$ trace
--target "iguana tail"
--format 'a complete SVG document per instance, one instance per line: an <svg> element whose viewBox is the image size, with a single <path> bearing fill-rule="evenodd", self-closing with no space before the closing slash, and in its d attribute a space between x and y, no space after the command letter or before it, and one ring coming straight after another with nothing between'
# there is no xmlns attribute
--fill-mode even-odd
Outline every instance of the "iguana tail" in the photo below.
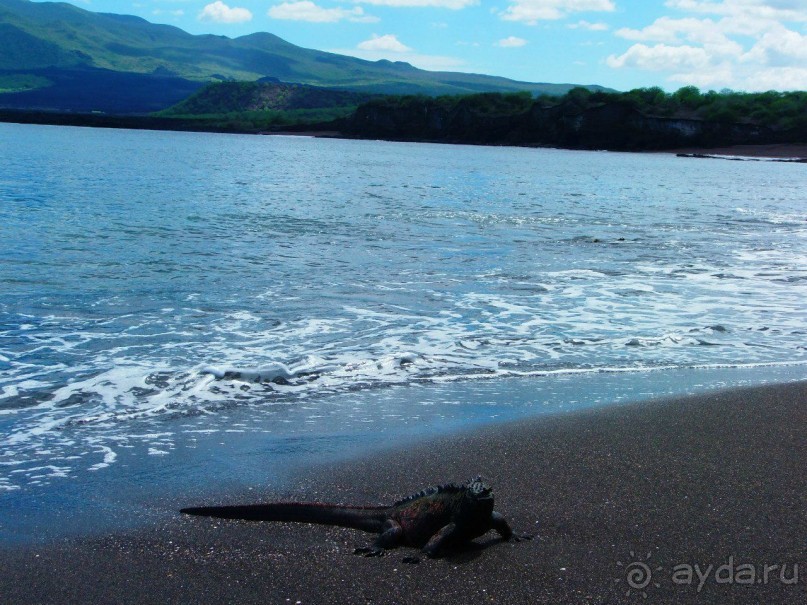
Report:
<svg viewBox="0 0 807 605"><path fill-rule="evenodd" d="M229 519L239 519L255 521L270 521L314 523L346 527L376 533L380 532L388 516L388 507L355 507L326 504L301 502L303 503L277 503L225 506L183 508L180 513Z"/></svg>

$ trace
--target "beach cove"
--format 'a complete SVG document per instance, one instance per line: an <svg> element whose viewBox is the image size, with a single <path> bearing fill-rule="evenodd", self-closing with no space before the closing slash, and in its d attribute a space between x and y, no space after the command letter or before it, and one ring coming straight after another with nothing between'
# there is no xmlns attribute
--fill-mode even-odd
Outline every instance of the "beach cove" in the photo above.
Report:
<svg viewBox="0 0 807 605"><path fill-rule="evenodd" d="M0 536L4 602L413 602L466 594L510 602L612 602L655 595L659 602L802 602L804 582L789 582L804 554L804 427L807 252L803 194L807 181L800 164L706 161L663 155L92 129L1 124L0 211L5 240L0 271ZM496 491L497 507L529 541L502 544L492 535L446 560L404 564L405 548L375 562L350 554L373 539L357 532L319 527L215 522L178 516L183 506L284 499L382 505L436 483L461 482L480 473ZM696 566L731 573L731 583L684 575ZM652 582L628 584L628 570L651 570Z"/></svg>

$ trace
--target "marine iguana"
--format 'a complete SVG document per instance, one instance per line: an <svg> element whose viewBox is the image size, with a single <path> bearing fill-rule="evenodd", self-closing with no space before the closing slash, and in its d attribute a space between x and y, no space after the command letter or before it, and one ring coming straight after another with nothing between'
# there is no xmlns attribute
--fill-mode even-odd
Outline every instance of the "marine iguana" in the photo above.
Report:
<svg viewBox="0 0 807 605"><path fill-rule="evenodd" d="M491 529L496 530L506 541L512 537L512 530L502 515L494 511L494 492L478 477L462 485L450 484L429 488L386 507L346 506L305 502L274 503L227 506L182 508L181 513L230 519L242 519L256 521L280 521L314 523L352 528L379 534L372 547L358 548L353 552L367 556L381 556L385 550L402 544L421 548L423 553L430 558L439 556L445 548L460 545L486 533Z"/></svg>

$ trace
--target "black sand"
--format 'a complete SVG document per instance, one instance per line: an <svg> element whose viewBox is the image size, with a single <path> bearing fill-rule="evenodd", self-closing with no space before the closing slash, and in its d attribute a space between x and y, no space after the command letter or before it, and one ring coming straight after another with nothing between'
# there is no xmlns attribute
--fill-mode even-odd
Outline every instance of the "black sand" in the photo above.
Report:
<svg viewBox="0 0 807 605"><path fill-rule="evenodd" d="M377 560L352 555L355 546L368 544L373 537L353 530L305 525L246 523L176 516L163 525L135 533L0 551L0 603L554 603L807 603L807 382L789 385L732 391L678 400L606 408L503 425L347 463L337 469L319 468L300 478L291 493L261 495L261 499L290 497L349 503L384 503L431 484L484 475L497 491L497 510L505 514L517 532L535 533L534 540L503 544L492 532L470 548L443 559L407 564L401 560L418 552L402 547ZM653 576L648 584L635 575L633 589L628 583L628 571L641 571L636 563L647 565Z"/></svg>

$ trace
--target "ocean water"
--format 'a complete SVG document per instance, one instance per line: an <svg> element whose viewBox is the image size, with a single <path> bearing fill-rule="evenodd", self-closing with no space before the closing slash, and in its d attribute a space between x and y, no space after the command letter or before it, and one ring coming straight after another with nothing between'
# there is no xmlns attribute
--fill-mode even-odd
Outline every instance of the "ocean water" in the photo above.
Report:
<svg viewBox="0 0 807 605"><path fill-rule="evenodd" d="M243 434L258 433L286 456L327 451L338 440L440 430L443 426L540 413L542 406L565 409L654 395L807 377L807 172L802 164L685 159L666 154L632 154L270 137L104 130L0 124L0 498L100 475L135 457L174 465L206 439L236 447Z"/></svg>

